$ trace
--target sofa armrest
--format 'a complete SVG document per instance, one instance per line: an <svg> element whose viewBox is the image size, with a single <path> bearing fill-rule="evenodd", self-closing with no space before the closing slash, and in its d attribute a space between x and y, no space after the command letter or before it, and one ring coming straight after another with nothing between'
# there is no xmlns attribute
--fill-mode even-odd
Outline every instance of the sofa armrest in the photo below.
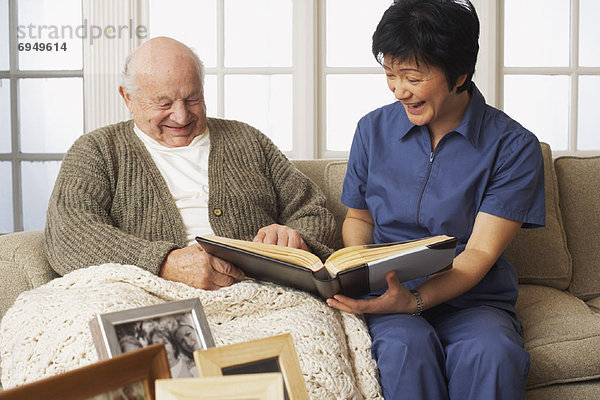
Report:
<svg viewBox="0 0 600 400"><path fill-rule="evenodd" d="M44 234L43 230L36 230L9 234L0 236L0 278L0 320L6 311L14 302L18 295L24 291L32 289L48 282L58 276L51 268L47 261L43 246Z"/></svg>

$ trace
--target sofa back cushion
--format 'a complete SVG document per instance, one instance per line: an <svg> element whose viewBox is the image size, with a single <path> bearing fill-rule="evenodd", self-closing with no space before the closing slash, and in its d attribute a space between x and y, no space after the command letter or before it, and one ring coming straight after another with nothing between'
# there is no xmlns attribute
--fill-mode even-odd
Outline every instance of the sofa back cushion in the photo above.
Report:
<svg viewBox="0 0 600 400"><path fill-rule="evenodd" d="M333 212L336 222L337 227L336 244L335 242L336 249L343 247L343 243L341 235L342 225L346 215L348 207L341 203L341 197L344 177L346 172L347 164L347 160L337 160L329 163L325 169L325 177L326 191L325 191L328 201L328 209Z"/></svg>
<svg viewBox="0 0 600 400"><path fill-rule="evenodd" d="M327 202L327 207L334 215L336 223L336 240L334 246L335 250L343 247L341 235L341 229L346 213L347 207L342 204L340 200L342 185L346 169L346 160L340 159L316 159L312 160L292 160L297 168L319 186L326 196Z"/></svg>
<svg viewBox="0 0 600 400"><path fill-rule="evenodd" d="M575 295L585 300L600 296L600 163L600 157L565 157L556 158L555 163L561 202L561 209L570 250L573 261L573 276L569 291Z"/></svg>
<svg viewBox="0 0 600 400"><path fill-rule="evenodd" d="M296 168L313 181L326 195L325 173L326 166L333 160L329 159L312 159L308 160L304 159L297 160L292 160L292 161Z"/></svg>
<svg viewBox="0 0 600 400"><path fill-rule="evenodd" d="M572 263L567 243L565 231L559 206L559 197L556 172L554 168L550 146L546 143L542 143L545 173L546 224L545 228L529 229L521 229L506 251L505 256L516 268L520 283L539 284L563 290L568 288L571 281Z"/></svg>

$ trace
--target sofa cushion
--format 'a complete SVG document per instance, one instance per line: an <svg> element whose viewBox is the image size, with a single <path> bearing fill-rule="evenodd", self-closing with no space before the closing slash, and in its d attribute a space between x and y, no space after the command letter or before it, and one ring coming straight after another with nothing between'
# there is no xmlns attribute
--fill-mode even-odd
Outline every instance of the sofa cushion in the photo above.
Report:
<svg viewBox="0 0 600 400"><path fill-rule="evenodd" d="M324 180L325 173L325 169L328 164L331 160L325 159L314 159L310 160L301 159L297 160L292 160L293 163L298 170L299 170L315 183L321 190L325 192L325 188L326 186Z"/></svg>
<svg viewBox="0 0 600 400"><path fill-rule="evenodd" d="M345 215L346 207L340 203L341 187L345 173L346 167L346 160L338 159L316 159L314 160L293 160L294 165L314 182L315 182L324 193L327 201L327 208L334 213L336 224L336 240L334 244L334 249L338 249L342 247L341 228Z"/></svg>
<svg viewBox="0 0 600 400"><path fill-rule="evenodd" d="M520 285L517 309L521 316L525 346L531 357L531 368L528 383L528 389L542 387L559 383L591 380L600 378L600 315L593 313L584 302L569 293L552 288L535 285Z"/></svg>
<svg viewBox="0 0 600 400"><path fill-rule="evenodd" d="M590 308L593 312L600 313L600 297L596 297L587 301L586 303Z"/></svg>
<svg viewBox="0 0 600 400"><path fill-rule="evenodd" d="M544 387L527 391L526 396L526 400L562 400L566 399L579 400L595 400L600 399L600 386L598 381L590 381L588 382L578 382Z"/></svg>
<svg viewBox="0 0 600 400"><path fill-rule="evenodd" d="M545 228L529 229L521 229L506 251L505 256L516 268L520 283L538 284L565 290L569 285L571 280L572 266L571 259L567 245L566 236L562 221L562 216L560 212L557 179L552 160L552 153L548 144L542 143L545 173L546 223Z"/></svg>
<svg viewBox="0 0 600 400"><path fill-rule="evenodd" d="M348 207L342 204L341 201L342 188L347 166L347 160L337 160L329 162L325 169L325 182L326 188L325 193L327 197L328 208L333 212L336 221L337 229L336 235L337 241L335 245L337 249L343 247L343 244L341 236L342 225L345 218Z"/></svg>
<svg viewBox="0 0 600 400"><path fill-rule="evenodd" d="M0 237L0 274L2 278L0 282L0 319L21 292L35 288L51 280L58 275L51 268L46 259L43 242L45 234L40 230L8 234Z"/></svg>
<svg viewBox="0 0 600 400"><path fill-rule="evenodd" d="M600 229L600 163L600 157L561 157L555 160L555 164L562 207L561 208L570 251L573 259L573 276L569 291L575 295L585 300L600 296L600 247L597 242Z"/></svg>

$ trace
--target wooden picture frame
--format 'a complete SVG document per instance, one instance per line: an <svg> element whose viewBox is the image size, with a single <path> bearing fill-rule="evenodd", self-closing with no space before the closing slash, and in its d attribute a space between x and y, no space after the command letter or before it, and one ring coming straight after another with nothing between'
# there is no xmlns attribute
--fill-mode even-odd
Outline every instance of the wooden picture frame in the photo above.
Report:
<svg viewBox="0 0 600 400"><path fill-rule="evenodd" d="M213 377L161 380L155 380L156 400L220 400L224 399L231 400L284 400L283 382L282 373L262 373L260 374L249 374Z"/></svg>
<svg viewBox="0 0 600 400"><path fill-rule="evenodd" d="M4 391L0 391L0 400L35 400L58 399L65 400L112 399L115 391L125 390L142 384L145 398L151 400L155 398L155 387L154 380L159 379L167 379L171 377L164 344L155 344L145 348L119 355L111 359L102 361L55 376Z"/></svg>
<svg viewBox="0 0 600 400"><path fill-rule="evenodd" d="M164 343L173 378L198 377L193 357L193 351L214 347L214 341L205 315L200 300L196 298L179 301L174 301L160 304L121 311L96 315L89 323L93 339L99 359L107 359L136 348L142 348L154 343Z"/></svg>
<svg viewBox="0 0 600 400"><path fill-rule="evenodd" d="M291 400L309 400L308 394L291 334L285 334L234 344L201 350L194 352L194 359L201 377L274 372L281 372L284 383L284 398Z"/></svg>

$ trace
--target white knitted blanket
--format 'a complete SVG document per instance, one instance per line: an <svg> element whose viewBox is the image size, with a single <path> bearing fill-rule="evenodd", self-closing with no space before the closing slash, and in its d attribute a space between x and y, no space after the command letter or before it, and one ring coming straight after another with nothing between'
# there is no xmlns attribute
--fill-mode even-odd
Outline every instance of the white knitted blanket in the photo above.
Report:
<svg viewBox="0 0 600 400"><path fill-rule="evenodd" d="M356 316L331 309L323 302L305 293L271 284L247 281L216 291L203 291L178 283L164 280L135 266L107 264L78 270L33 290L22 293L3 318L0 327L1 382L5 389L71 370L98 361L88 325L94 314L112 312L170 301L197 298L201 301L217 346L291 332L311 399L382 399L377 378L377 367L370 354L370 339L365 323Z"/></svg>

